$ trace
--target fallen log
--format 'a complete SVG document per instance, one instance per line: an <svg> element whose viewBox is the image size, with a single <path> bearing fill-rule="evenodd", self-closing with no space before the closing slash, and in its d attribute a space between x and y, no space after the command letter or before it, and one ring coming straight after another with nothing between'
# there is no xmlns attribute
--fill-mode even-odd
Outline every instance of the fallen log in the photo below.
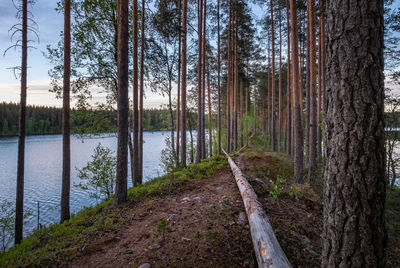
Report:
<svg viewBox="0 0 400 268"><path fill-rule="evenodd" d="M257 200L257 196L253 189L238 167L227 153L223 149L223 151L227 158L238 186L240 193L242 197L249 223L252 239L254 249L258 264L258 267L277 268L281 268L292 267L285 254L281 248L266 214L261 205Z"/></svg>

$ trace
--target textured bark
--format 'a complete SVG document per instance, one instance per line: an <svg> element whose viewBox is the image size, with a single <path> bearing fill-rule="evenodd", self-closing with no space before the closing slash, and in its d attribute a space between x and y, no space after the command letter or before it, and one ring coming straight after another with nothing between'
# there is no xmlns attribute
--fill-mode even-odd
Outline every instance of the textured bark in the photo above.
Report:
<svg viewBox="0 0 400 268"><path fill-rule="evenodd" d="M141 38L140 49L141 47L140 54L140 74L139 97L139 115L138 136L138 165L137 184L142 184L143 176L143 112L144 78L144 61L145 39L145 0L142 0L141 13Z"/></svg>
<svg viewBox="0 0 400 268"><path fill-rule="evenodd" d="M198 5L198 67L197 73L198 71L197 77L198 81L197 92L197 110L198 114L197 131L196 157L195 162L199 163L201 159L202 143L202 139L201 141L202 135L201 131L202 125L202 115L201 117L202 109L202 31L202 26L203 26L202 22L202 18L203 10L202 12L203 4L203 0L199 0Z"/></svg>
<svg viewBox="0 0 400 268"><path fill-rule="evenodd" d="M186 68L187 54L186 56L187 42L187 0L183 0L182 13L182 74L181 99L182 97L181 106L181 156L181 165L186 167Z"/></svg>
<svg viewBox="0 0 400 268"><path fill-rule="evenodd" d="M138 77L139 79L138 72L138 24L137 26L138 18L138 5L137 0L133 0L133 10L132 8L133 15L132 20L133 18L133 29L132 33L133 33L132 39L133 45L133 83L132 81L133 87L133 147L133 159L130 160L133 162L133 170L134 172L132 176L133 180L132 184L135 186L140 183L139 172L139 139L138 141L139 135L138 136L139 126L139 120L138 97L139 88L138 85Z"/></svg>
<svg viewBox="0 0 400 268"><path fill-rule="evenodd" d="M121 204L127 201L127 178L128 150L128 115L129 111L128 94L128 89L129 85L128 80L129 69L128 71L129 57L128 47L129 37L128 21L129 13L129 0L118 0L118 103L118 137L117 160L116 183L114 202L115 206Z"/></svg>
<svg viewBox="0 0 400 268"><path fill-rule="evenodd" d="M70 218L70 168L71 164L70 157L70 82L71 60L71 44L70 23L71 19L70 12L70 0L65 0L64 3L64 66L63 89L63 120L62 124L63 128L63 153L62 176L61 210L61 223Z"/></svg>
<svg viewBox="0 0 400 268"><path fill-rule="evenodd" d="M327 102L326 131L327 156L325 170L324 205L324 226L323 230L324 246L322 257L322 267L385 267L386 232L385 227L385 195L384 126L384 115L383 34L384 30L383 17L383 0L372 1L360 0L343 1L339 0L327 1L327 36L326 67L328 71L326 75Z"/></svg>
<svg viewBox="0 0 400 268"><path fill-rule="evenodd" d="M291 30L291 42L293 46L292 51L292 83L294 95L294 178L297 183L304 183L303 174L303 129L302 125L300 104L301 100L299 89L298 78L299 74L298 69L298 52L297 25L297 21L296 0L290 0Z"/></svg>
<svg viewBox="0 0 400 268"><path fill-rule="evenodd" d="M218 145L218 154L221 154L221 125L221 88L220 79L221 67L220 46L220 0L217 0L217 61L218 81L218 98L217 125L217 129L218 141L217 139Z"/></svg>
<svg viewBox="0 0 400 268"><path fill-rule="evenodd" d="M317 105L316 100L317 96L316 91L316 52L315 21L315 0L308 0L307 10L308 10L309 47L310 53L309 63L310 67L310 90L309 88L310 96L310 110L309 149L309 172L308 176L310 180L314 179L315 174L314 174L317 168Z"/></svg>
<svg viewBox="0 0 400 268"><path fill-rule="evenodd" d="M234 47L234 78L233 99L233 130L234 146L233 148L235 152L238 148L238 86L239 88L238 81L238 47L237 43L238 39L238 29L237 16L237 12L235 9L234 22L234 38L233 36L234 42L233 41ZM234 2L237 3L237 1Z"/></svg>
<svg viewBox="0 0 400 268"><path fill-rule="evenodd" d="M27 33L28 27L27 8L28 0L22 0L22 46L21 69L21 92L20 101L19 124L18 154L17 171L16 203L15 226L15 244L21 244L23 237L23 224L24 202L24 173L25 147L26 125L26 109L27 87L27 50L28 44Z"/></svg>

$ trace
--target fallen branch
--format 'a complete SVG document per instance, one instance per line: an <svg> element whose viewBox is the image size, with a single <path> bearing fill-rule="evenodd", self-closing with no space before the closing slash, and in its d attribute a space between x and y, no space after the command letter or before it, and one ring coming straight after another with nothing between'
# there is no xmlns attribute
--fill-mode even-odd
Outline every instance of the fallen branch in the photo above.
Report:
<svg viewBox="0 0 400 268"><path fill-rule="evenodd" d="M258 200L256 194L247 180L243 175L241 171L228 154L223 150L227 158L238 186L240 193L242 197L249 223L255 253L259 267L280 268L292 267L285 254L281 248L266 214Z"/></svg>

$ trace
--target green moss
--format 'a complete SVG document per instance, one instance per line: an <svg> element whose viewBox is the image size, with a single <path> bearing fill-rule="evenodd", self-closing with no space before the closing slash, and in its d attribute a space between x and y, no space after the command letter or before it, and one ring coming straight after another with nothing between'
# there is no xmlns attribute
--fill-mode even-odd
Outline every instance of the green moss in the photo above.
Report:
<svg viewBox="0 0 400 268"><path fill-rule="evenodd" d="M79 253L79 248L81 248L90 241L90 236L100 231L109 231L118 229L118 227L125 223L127 219L119 217L112 206L113 201L112 198L95 206L86 208L80 211L69 220L61 224L54 224L41 230L36 231L28 237L21 243L0 254L0 267L11 267L26 266L39 267L49 265L53 266L74 259ZM129 189L128 193L130 201L135 202L145 198L163 195L181 190L188 185L188 182L211 176L217 170L222 167L227 165L227 161L225 157L221 156L216 156L205 160L198 164L192 164L175 172L167 174L149 181L137 187ZM88 245L95 249L98 244L96 242Z"/></svg>

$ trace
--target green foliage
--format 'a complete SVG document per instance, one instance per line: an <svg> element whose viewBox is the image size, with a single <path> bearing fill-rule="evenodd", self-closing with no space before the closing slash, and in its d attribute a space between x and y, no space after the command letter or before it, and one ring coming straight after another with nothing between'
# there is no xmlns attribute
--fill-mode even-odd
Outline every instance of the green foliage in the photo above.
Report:
<svg viewBox="0 0 400 268"><path fill-rule="evenodd" d="M275 182L271 180L270 181L272 187L273 188L269 190L270 197L275 201L273 202L277 202L279 197L281 194L286 192L285 188L283 186L286 182L286 180L279 177L278 177Z"/></svg>
<svg viewBox="0 0 400 268"><path fill-rule="evenodd" d="M176 152L172 149L171 139L170 136L166 136L165 141L165 147L161 152L161 158L160 160L161 164L160 164L164 171L164 172L168 173L174 171L178 166L178 161Z"/></svg>
<svg viewBox="0 0 400 268"><path fill-rule="evenodd" d="M2 251L6 250L7 247L9 243L10 243L13 236L14 227L15 207L13 203L8 201L3 201L0 205L0 228L2 240Z"/></svg>
<svg viewBox="0 0 400 268"><path fill-rule="evenodd" d="M11 242L14 237L15 203L11 202L5 200L5 201L0 202L0 225L1 247L2 251L5 251ZM26 221L26 219L32 215L32 211L26 209L24 212L24 221Z"/></svg>
<svg viewBox="0 0 400 268"><path fill-rule="evenodd" d="M227 164L226 158L222 156L214 156L214 157L202 160L202 162L198 164L191 164L185 167L172 172L160 177L150 180L143 184L136 187L130 188L128 191L128 195L131 200L137 200L145 197L149 197L163 195L180 189L186 185L190 181L195 179L199 179L210 176L215 172L215 170Z"/></svg>
<svg viewBox="0 0 400 268"><path fill-rule="evenodd" d="M157 226L157 235L162 235L163 239L165 239L165 234L172 231L170 227L169 226L169 222L168 220L164 218L160 218L159 222Z"/></svg>
<svg viewBox="0 0 400 268"><path fill-rule="evenodd" d="M100 199L107 199L111 198L114 194L114 188L117 162L116 157L112 154L114 154L109 148L103 147L100 142L94 150L94 154L92 156L92 160L82 169L77 171L79 172L78 177L84 182L82 182L73 186L85 190L89 190L89 196L93 198Z"/></svg>

